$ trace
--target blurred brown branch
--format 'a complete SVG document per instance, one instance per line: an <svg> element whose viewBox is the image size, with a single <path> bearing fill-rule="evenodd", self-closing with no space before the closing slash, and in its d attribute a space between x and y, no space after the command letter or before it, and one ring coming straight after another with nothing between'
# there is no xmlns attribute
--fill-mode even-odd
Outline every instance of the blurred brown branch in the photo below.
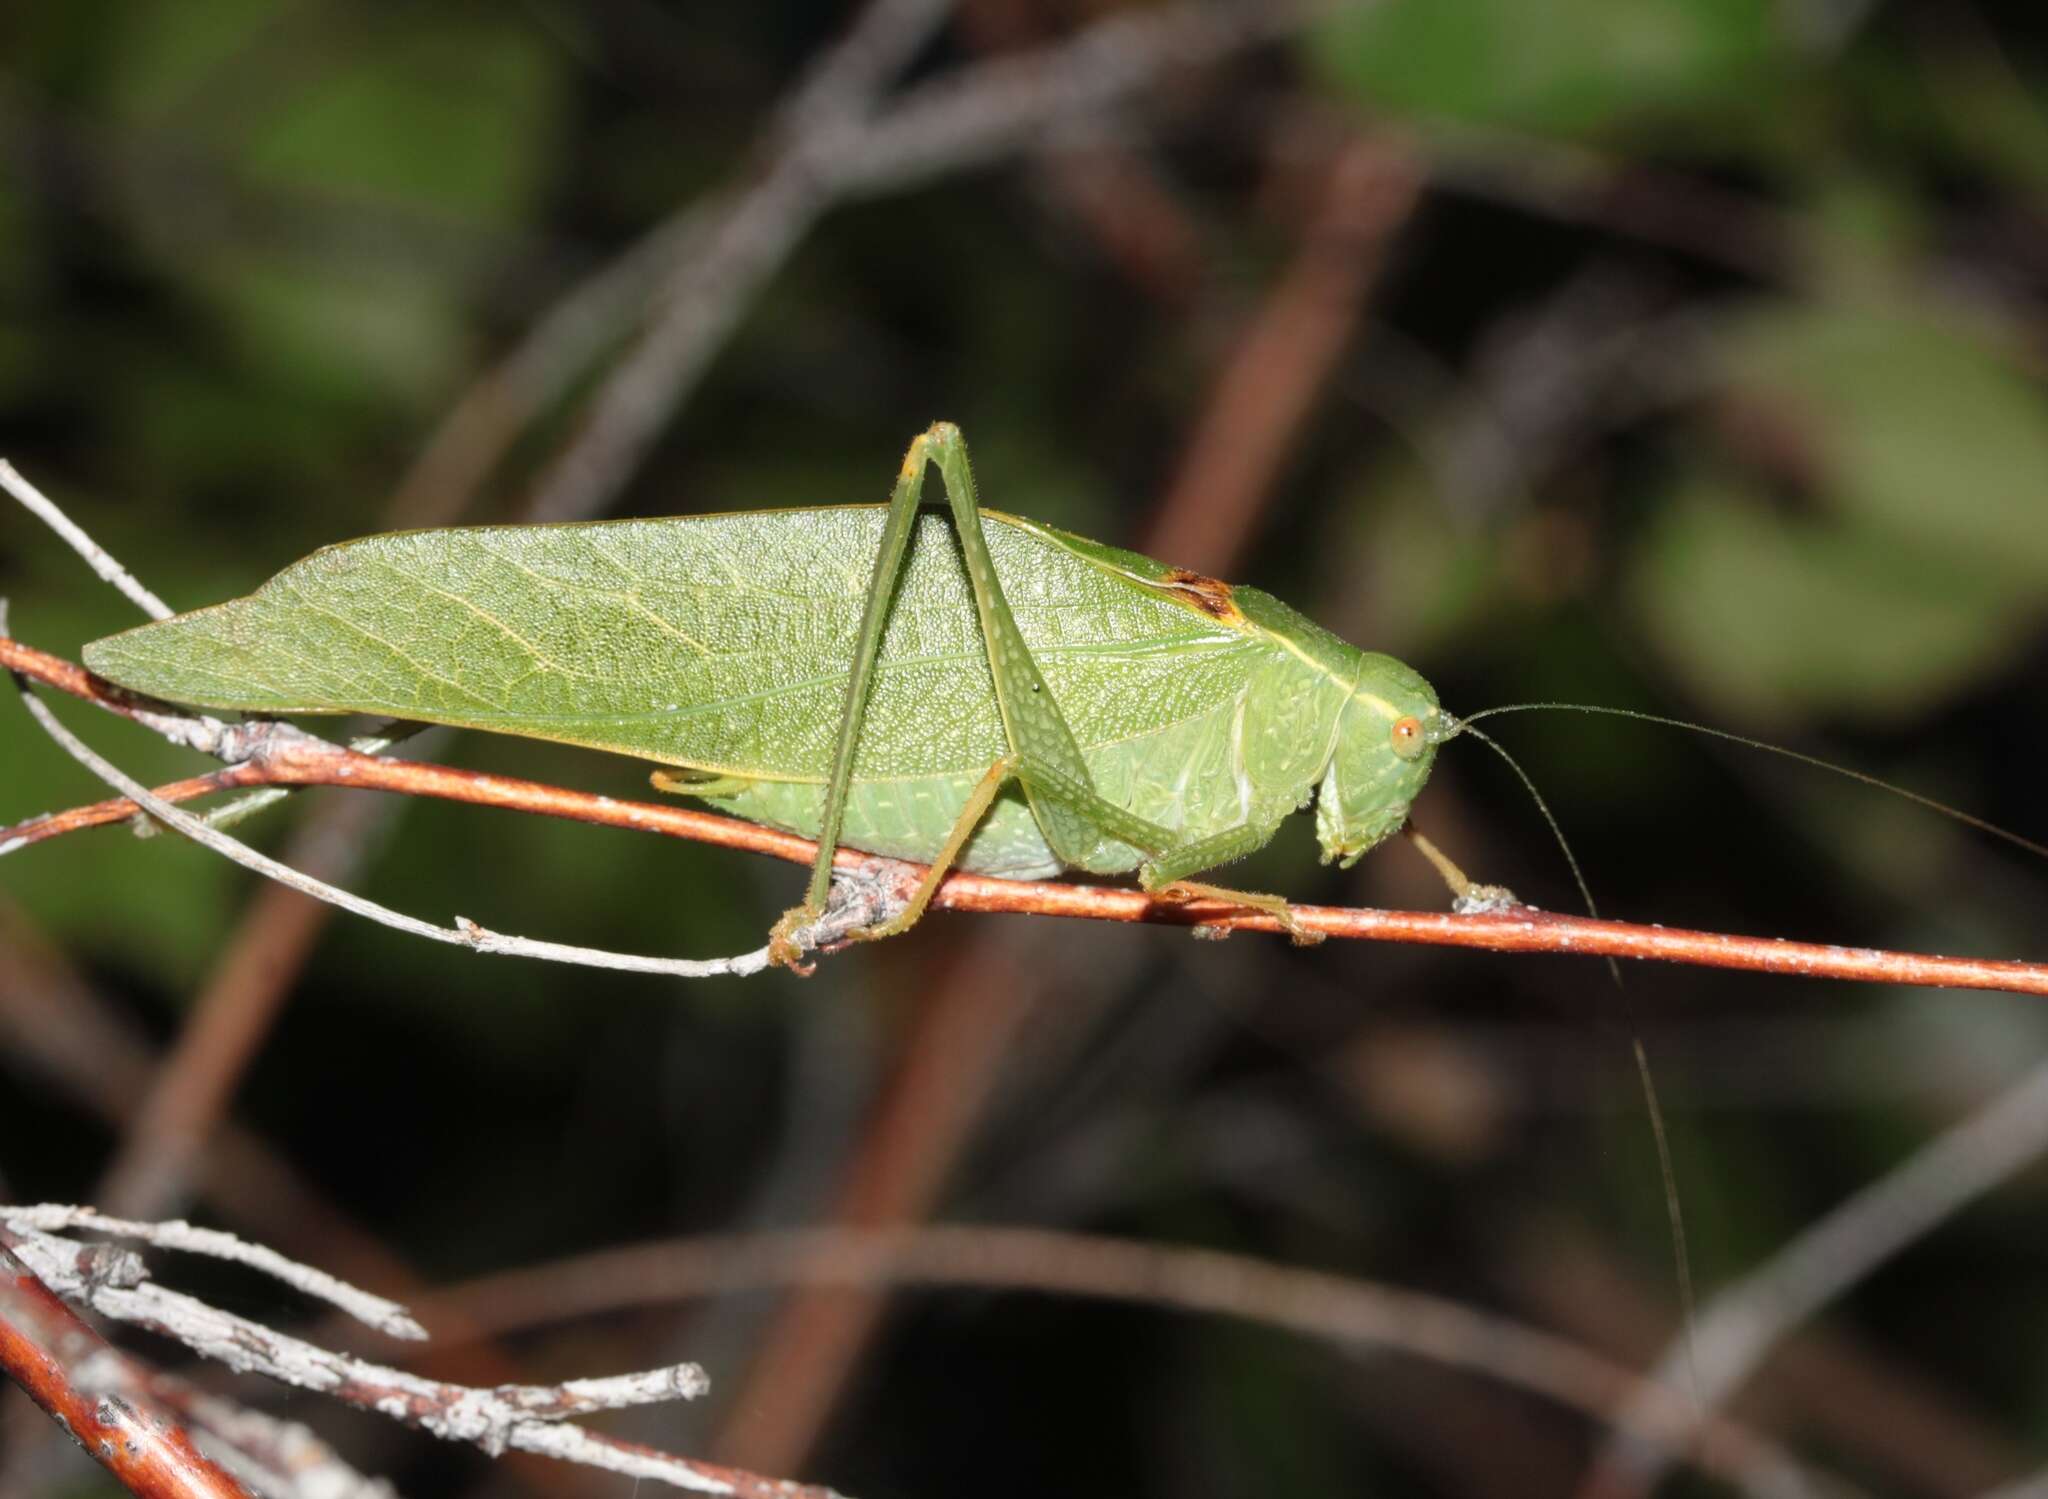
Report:
<svg viewBox="0 0 2048 1499"><path fill-rule="evenodd" d="M1650 1381L1578 1345L1529 1325L1428 1294L1219 1251L1078 1233L1000 1226L937 1224L885 1229L772 1232L628 1246L483 1278L433 1297L419 1308L430 1321L444 1311L501 1335L541 1324L778 1284L875 1288L907 1285L973 1287L1114 1300L1182 1312L1242 1318L1327 1342L1393 1350L1532 1391L1624 1429L1661 1450L1677 1452L1752 1493L1807 1491L1788 1455L1725 1416L1697 1414L1681 1388Z"/></svg>
<svg viewBox="0 0 2048 1499"><path fill-rule="evenodd" d="M2048 965L1816 944L1559 915L1525 906L1462 914L1303 905L1293 908L1298 923L1321 936L1457 947L1655 960L1809 977L2048 995ZM167 800L187 799L225 785L346 786L493 806L749 850L807 865L816 853L811 840L716 814L615 798L503 776L362 754L280 725L236 725L232 742L251 757L214 776L182 781L162 789ZM954 873L941 885L933 904L948 910L1015 913L1279 933L1282 925L1270 915L1207 899L1183 900L1133 890ZM0 665L21 679L44 683L130 719L205 722L115 688L70 662L0 636ZM0 856L62 832L126 820L139 811L132 802L115 799L0 828ZM841 849L836 867L910 885L922 870L915 865Z"/></svg>

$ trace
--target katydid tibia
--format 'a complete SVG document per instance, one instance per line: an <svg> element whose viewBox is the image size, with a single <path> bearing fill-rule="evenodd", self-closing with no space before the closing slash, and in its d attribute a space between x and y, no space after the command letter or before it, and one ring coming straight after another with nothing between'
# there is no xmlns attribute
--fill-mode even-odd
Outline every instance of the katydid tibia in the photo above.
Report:
<svg viewBox="0 0 2048 1499"><path fill-rule="evenodd" d="M573 742L661 762L656 784L702 798L745 818L817 837L821 847L806 901L778 923L778 957L793 958L787 936L823 910L837 844L931 865L911 904L868 936L910 926L949 866L1034 880L1069 870L1136 874L1147 889L1190 889L1187 878L1255 850L1313 796L1323 857L1349 863L1402 827L1441 742L1458 729L1425 680L1397 659L1351 647L1273 598L981 507L960 430L939 422L911 443L889 504L545 526L457 528L376 536L319 550L244 598L117 634L86 647L87 665L118 685L179 702L265 713L363 712ZM937 469L952 516L919 513L926 468ZM1280 899L1229 891L1229 898L1288 915Z"/></svg>

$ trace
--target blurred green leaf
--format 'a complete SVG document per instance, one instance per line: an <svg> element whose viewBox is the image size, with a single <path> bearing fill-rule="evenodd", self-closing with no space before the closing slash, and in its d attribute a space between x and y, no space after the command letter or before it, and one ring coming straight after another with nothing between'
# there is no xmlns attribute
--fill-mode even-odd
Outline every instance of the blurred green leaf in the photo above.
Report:
<svg viewBox="0 0 2048 1499"><path fill-rule="evenodd" d="M1553 0L1536 11L1520 0L1396 0L1385 4L1349 8L1322 27L1314 39L1314 55L1327 75L1350 96L1372 108L1415 117L1563 132L1595 131L1640 115L1678 113L1713 95L1732 96L1766 64L1780 44L1778 8L1763 0Z"/></svg>
<svg viewBox="0 0 2048 1499"><path fill-rule="evenodd" d="M188 103L266 31L296 7L279 0L213 0L201 5L182 0L130 0L120 6L120 25L107 28L105 16L92 28L106 62L100 74L103 105L113 116L142 124L159 122Z"/></svg>
<svg viewBox="0 0 2048 1499"><path fill-rule="evenodd" d="M558 83L553 62L535 30L491 12L466 8L409 14L411 33L371 55L333 67L295 93L267 131L245 136L248 165L258 178L414 201L448 216L505 222L522 214L551 161L542 148L556 120Z"/></svg>
<svg viewBox="0 0 2048 1499"><path fill-rule="evenodd" d="M2021 644L2021 620L2008 600L1979 589L1962 567L1941 565L1904 541L1775 514L1764 497L1731 483L1699 476L1666 501L1635 555L1630 587L1646 632L1696 692L1751 720L1818 711L1872 719L1905 714L1953 692Z"/></svg>
<svg viewBox="0 0 2048 1499"><path fill-rule="evenodd" d="M2020 649L2041 618L2048 581L2048 402L2008 355L1968 329L1892 299L1890 303L1771 304L1729 321L1718 354L1727 414L1739 418L1735 457L1796 482L1800 498L1788 508L1742 480L1697 473L1680 479L1635 558L1634 598L1651 634L1698 691L1752 716L1823 711L1873 719L1900 715L1952 696Z"/></svg>
<svg viewBox="0 0 2048 1499"><path fill-rule="evenodd" d="M1730 386L1780 415L1816 459L1821 498L1846 522L1872 528L1956 571L1959 587L2004 597L2048 589L2048 401L2003 353L1952 324L1939 323L1908 308L1824 305L1774 306L1735 325L1724 346Z"/></svg>
<svg viewBox="0 0 2048 1499"><path fill-rule="evenodd" d="M124 210L147 244L210 307L259 388L285 402L332 401L362 411L396 401L411 410L440 393L469 356L467 328L482 263L503 247L492 243L527 220L551 171L566 79L542 36L518 17L486 9L421 9L354 19L316 7L272 15L277 7L251 5L211 15L188 36L168 13L139 31L110 90L110 106L131 132L112 143ZM178 38L158 55L147 44L160 30Z"/></svg>

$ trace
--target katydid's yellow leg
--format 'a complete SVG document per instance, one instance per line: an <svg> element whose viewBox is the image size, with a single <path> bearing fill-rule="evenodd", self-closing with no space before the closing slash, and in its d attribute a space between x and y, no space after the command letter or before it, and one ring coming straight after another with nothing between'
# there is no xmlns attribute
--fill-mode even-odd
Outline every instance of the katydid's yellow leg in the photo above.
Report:
<svg viewBox="0 0 2048 1499"><path fill-rule="evenodd" d="M1148 855L1139 872L1140 883L1147 892L1206 896L1270 914L1280 921L1298 946L1322 942L1324 936L1299 924L1284 897L1189 881L1185 876L1232 860L1263 846L1273 831L1247 823L1197 841L1174 843L1175 833L1133 815L1099 796L1092 787L1020 757L1016 774L1027 790L1036 789L1046 800L1062 804L1100 829L1103 834Z"/></svg>
<svg viewBox="0 0 2048 1499"><path fill-rule="evenodd" d="M938 855L933 860L904 909L872 927L851 933L855 940L874 940L899 934L918 922L940 884L952 869L965 846L1003 788L1016 772L1015 758L1006 756L991 767L970 795Z"/></svg>
<svg viewBox="0 0 2048 1499"><path fill-rule="evenodd" d="M1270 839L1273 829L1245 824L1194 842L1185 844L1145 863L1140 870L1140 884L1148 891L1171 896L1198 896L1222 900L1274 916L1282 925L1296 945L1314 945L1324 940L1324 934L1301 925L1284 897L1189 880L1187 876L1233 860L1257 849Z"/></svg>
<svg viewBox="0 0 2048 1499"><path fill-rule="evenodd" d="M1475 883L1446 855L1410 824L1404 824L1400 831L1436 870L1451 892L1455 909L1462 911L1496 909L1501 906L1520 904L1518 897L1505 886Z"/></svg>

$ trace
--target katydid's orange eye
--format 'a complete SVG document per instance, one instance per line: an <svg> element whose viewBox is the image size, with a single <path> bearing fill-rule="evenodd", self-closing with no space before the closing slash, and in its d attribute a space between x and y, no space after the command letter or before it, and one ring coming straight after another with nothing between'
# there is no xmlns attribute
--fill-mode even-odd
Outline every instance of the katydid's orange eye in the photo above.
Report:
<svg viewBox="0 0 2048 1499"><path fill-rule="evenodd" d="M1405 760L1413 760L1421 754L1425 744L1425 732L1419 719L1412 715L1401 717L1392 725L1390 733L1391 745L1396 755Z"/></svg>

